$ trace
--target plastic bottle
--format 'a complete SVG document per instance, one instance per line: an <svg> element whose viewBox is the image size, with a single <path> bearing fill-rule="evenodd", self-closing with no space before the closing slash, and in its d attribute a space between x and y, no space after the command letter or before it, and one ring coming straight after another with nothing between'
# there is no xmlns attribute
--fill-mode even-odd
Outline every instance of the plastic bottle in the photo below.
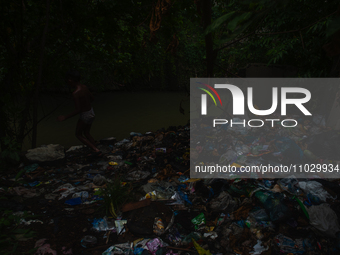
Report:
<svg viewBox="0 0 340 255"><path fill-rule="evenodd" d="M266 210L269 214L271 221L277 221L282 220L289 216L290 215L290 211L287 206L285 206L282 202L280 197L280 193L276 193L274 194L267 192L259 191L255 193L255 195L261 202Z"/></svg>

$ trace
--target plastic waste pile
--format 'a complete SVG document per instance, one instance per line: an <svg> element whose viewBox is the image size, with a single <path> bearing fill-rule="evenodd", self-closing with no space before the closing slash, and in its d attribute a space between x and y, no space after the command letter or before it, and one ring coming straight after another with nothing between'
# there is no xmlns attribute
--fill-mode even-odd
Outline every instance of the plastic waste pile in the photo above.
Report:
<svg viewBox="0 0 340 255"><path fill-rule="evenodd" d="M214 178L204 179L190 178L190 154L194 159L196 154L203 150L209 150L216 162L232 164L259 164L269 162L274 165L279 165L284 162L311 163L329 163L340 166L340 132L326 130L311 121L289 131L276 130L269 133L230 132L220 129L226 136L226 143L216 150L203 138L196 148L190 148L190 126L174 127L144 134L132 132L129 139L116 142L112 139L100 142L104 156L92 158L86 155L86 148L79 148L66 152L66 164L59 166L40 166L36 164L24 164L20 167L23 172L21 179L26 180L27 184L7 189L9 194L33 199L33 197L59 204L62 210L77 213L78 208L97 208L101 205L108 209L96 214L94 210L87 214L89 224L83 232L84 226L79 226L79 231L83 237L78 243L82 254L91 254L95 250L103 255L122 254L298 254L340 254L340 229L338 219L340 212L340 201L338 197L340 193L339 179L311 178L300 179L293 175L279 179L268 179L256 175L251 178L218 179ZM121 182L118 188L114 184L117 179ZM123 197L123 190L129 193L128 197ZM312 130L307 136L306 129Z"/></svg>

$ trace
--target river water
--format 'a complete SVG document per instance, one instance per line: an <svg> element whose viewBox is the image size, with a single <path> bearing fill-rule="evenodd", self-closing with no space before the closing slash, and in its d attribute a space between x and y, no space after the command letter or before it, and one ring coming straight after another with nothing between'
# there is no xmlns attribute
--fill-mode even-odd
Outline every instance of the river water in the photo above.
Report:
<svg viewBox="0 0 340 255"><path fill-rule="evenodd" d="M91 129L91 133L95 140L111 137L115 137L118 141L129 137L131 132L143 133L156 131L161 128L167 128L170 126L184 125L188 123L190 117L189 110L189 101L184 92L119 92L96 93L93 105L96 117ZM80 145L81 143L75 136L75 127L79 116L75 116L63 122L56 122L57 116L70 114L74 109L74 104L70 95L45 95L41 98L39 115L41 117L50 112L59 105L61 106L38 124L38 130L37 145L52 144L60 144L67 148L74 145ZM28 138L23 145L23 150L30 149L30 142ZM184 111L184 115L180 113L179 108L181 100L185 100L182 104Z"/></svg>

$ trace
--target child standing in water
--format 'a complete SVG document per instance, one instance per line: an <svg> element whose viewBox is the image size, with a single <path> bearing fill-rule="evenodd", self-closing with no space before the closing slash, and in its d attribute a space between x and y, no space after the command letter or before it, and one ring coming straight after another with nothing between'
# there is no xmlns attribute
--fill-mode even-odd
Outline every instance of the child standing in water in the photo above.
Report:
<svg viewBox="0 0 340 255"><path fill-rule="evenodd" d="M95 146L95 141L91 135L90 130L93 122L95 118L95 115L92 107L92 103L95 99L86 86L80 83L81 78L79 72L75 70L72 70L67 73L65 78L66 82L74 91L72 95L75 105L75 110L71 113L65 116L61 115L56 119L59 121L63 121L76 115L79 114L79 119L77 123L75 135L81 142L91 148L98 155L102 152Z"/></svg>

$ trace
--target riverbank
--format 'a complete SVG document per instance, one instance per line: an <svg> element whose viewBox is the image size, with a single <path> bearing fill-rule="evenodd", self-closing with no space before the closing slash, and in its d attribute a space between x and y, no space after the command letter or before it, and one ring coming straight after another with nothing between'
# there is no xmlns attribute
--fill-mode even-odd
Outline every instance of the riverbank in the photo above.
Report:
<svg viewBox="0 0 340 255"><path fill-rule="evenodd" d="M140 93L118 92L112 93L100 93L96 95L93 105L96 117L91 129L91 133L96 140L98 140L113 136L119 141L129 136L130 132L134 132L143 133L171 126L186 125L190 119L189 102L185 93L171 92L146 92ZM47 96L41 99L41 106L39 110L39 118L53 111L49 116L39 123L38 128L37 146L48 144L60 144L67 148L77 144L81 144L74 135L78 117L76 116L63 122L57 122L56 119L59 115L64 115L68 114L74 110L74 104L70 96L59 95L57 96ZM23 150L30 149L31 140L26 139L24 143ZM180 111L180 106L185 110L182 114Z"/></svg>

